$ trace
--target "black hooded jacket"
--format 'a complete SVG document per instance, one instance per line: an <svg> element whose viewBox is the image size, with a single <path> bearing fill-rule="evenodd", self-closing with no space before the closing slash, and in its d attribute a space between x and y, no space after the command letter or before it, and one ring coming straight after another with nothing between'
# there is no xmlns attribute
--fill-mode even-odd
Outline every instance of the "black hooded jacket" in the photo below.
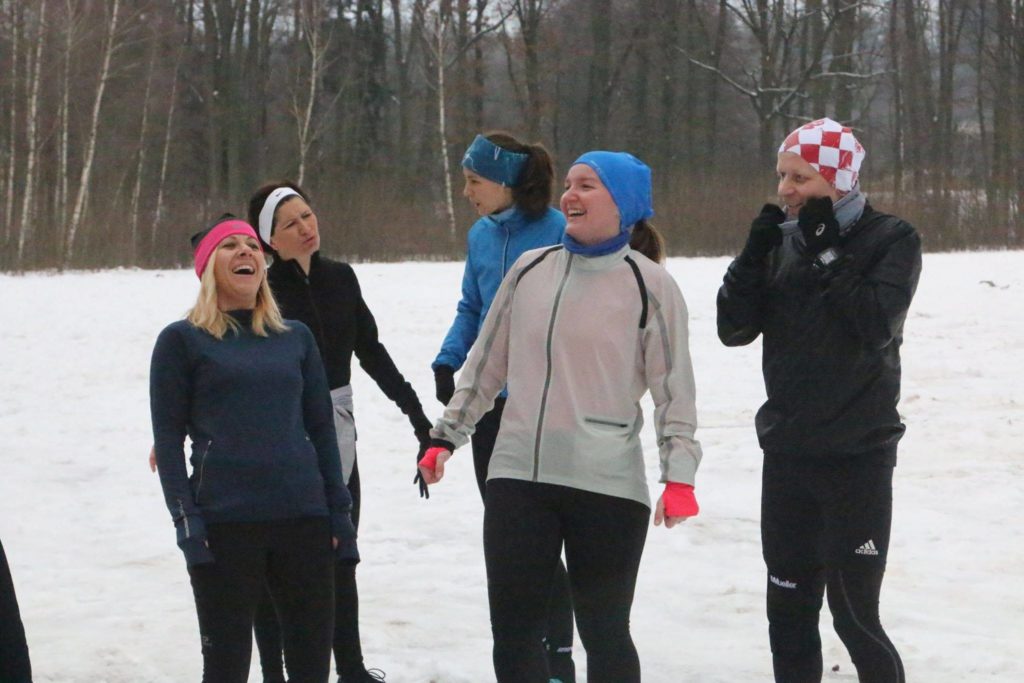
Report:
<svg viewBox="0 0 1024 683"><path fill-rule="evenodd" d="M728 346L747 345L763 334L763 371L768 399L755 416L759 443L766 452L792 454L813 458L834 458L881 450L895 453L895 446L905 430L897 411L901 374L900 352L904 322L920 276L922 259L920 238L912 226L901 219L874 211L868 204L859 220L842 237L839 250L846 256L837 271L824 275L815 269L804 251L803 238L798 230L784 235L783 242L762 264L751 265L735 259L729 267L717 300L719 338Z"/></svg>
<svg viewBox="0 0 1024 683"><path fill-rule="evenodd" d="M431 425L412 386L405 380L379 338L375 320L363 298L357 278L350 265L325 258L317 252L312 257L308 277L295 260L275 260L268 271L268 281L284 317L301 321L312 330L326 369L329 387L333 389L348 385L351 379L351 360L354 352L362 367L381 389L409 418L414 430L425 433Z"/></svg>

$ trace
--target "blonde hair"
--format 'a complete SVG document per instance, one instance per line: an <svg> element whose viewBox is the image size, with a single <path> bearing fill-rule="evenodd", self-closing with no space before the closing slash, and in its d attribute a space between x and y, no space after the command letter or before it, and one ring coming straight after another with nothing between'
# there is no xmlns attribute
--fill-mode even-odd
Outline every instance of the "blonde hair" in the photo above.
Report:
<svg viewBox="0 0 1024 683"><path fill-rule="evenodd" d="M212 258L200 279L201 285L195 305L190 309L186 317L191 324L205 331L217 339L222 339L229 329L235 332L240 331L240 326L236 320L219 309L217 301L217 287L214 272L214 264ZM264 275L257 293L251 327L253 332L259 336L268 337L268 331L278 333L288 330L268 283L264 265Z"/></svg>

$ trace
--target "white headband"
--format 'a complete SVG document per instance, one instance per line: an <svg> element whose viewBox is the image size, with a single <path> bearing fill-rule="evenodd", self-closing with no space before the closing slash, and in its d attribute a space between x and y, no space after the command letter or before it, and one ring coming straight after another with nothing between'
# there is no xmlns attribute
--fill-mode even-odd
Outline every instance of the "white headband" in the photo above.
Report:
<svg viewBox="0 0 1024 683"><path fill-rule="evenodd" d="M276 209L283 199L294 195L301 196L298 192L291 188L286 186L282 186L272 191L268 196L260 212L259 219L259 233L264 242L269 246L274 222L274 214Z"/></svg>

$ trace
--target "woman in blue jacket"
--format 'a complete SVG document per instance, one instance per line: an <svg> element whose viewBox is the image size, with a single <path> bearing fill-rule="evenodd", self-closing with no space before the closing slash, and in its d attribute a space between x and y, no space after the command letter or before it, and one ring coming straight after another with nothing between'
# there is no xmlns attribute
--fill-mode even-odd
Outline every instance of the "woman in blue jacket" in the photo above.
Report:
<svg viewBox="0 0 1024 683"><path fill-rule="evenodd" d="M540 144L525 144L503 131L477 136L464 154L462 164L465 181L463 193L480 217L469 230L466 262L457 314L432 365L438 401L447 406L455 390L454 373L460 369L477 337L502 280L515 261L526 251L561 243L566 221L562 213L551 207L554 176L553 163L547 150ZM547 633L544 639L553 678L564 683L575 681L572 653L573 629L572 608L565 568L560 562L551 598ZM484 495L488 468L500 425L507 394L504 390L490 411L477 423L472 439L473 460L480 494Z"/></svg>
<svg viewBox="0 0 1024 683"><path fill-rule="evenodd" d="M243 683L248 679L254 611L267 586L274 596L282 624L285 655L292 682L321 683L329 677L334 610L332 598L335 559L358 562L354 529L350 519L351 497L343 482L327 379L313 335L303 323L283 320L268 286L266 262L255 230L243 221L227 216L193 238L195 271L201 282L198 300L185 319L168 325L159 336L152 355L150 397L155 453L162 488L187 564L196 603L202 646L205 682ZM184 437L191 440L191 474L185 464Z"/></svg>

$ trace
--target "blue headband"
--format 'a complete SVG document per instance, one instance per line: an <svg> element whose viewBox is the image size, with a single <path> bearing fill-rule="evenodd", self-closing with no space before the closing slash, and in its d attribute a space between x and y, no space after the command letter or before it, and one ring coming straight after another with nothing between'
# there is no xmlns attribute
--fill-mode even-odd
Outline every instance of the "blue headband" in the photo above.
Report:
<svg viewBox="0 0 1024 683"><path fill-rule="evenodd" d="M620 214L620 231L625 232L639 221L653 216L652 199L651 171L649 167L631 154L623 152L591 151L580 156L572 165L585 164L595 171L615 202Z"/></svg>
<svg viewBox="0 0 1024 683"><path fill-rule="evenodd" d="M529 154L513 152L496 145L481 135L477 135L472 143L466 151L462 160L462 166L476 173L486 179L506 187L512 187L518 184L522 172L529 158Z"/></svg>

